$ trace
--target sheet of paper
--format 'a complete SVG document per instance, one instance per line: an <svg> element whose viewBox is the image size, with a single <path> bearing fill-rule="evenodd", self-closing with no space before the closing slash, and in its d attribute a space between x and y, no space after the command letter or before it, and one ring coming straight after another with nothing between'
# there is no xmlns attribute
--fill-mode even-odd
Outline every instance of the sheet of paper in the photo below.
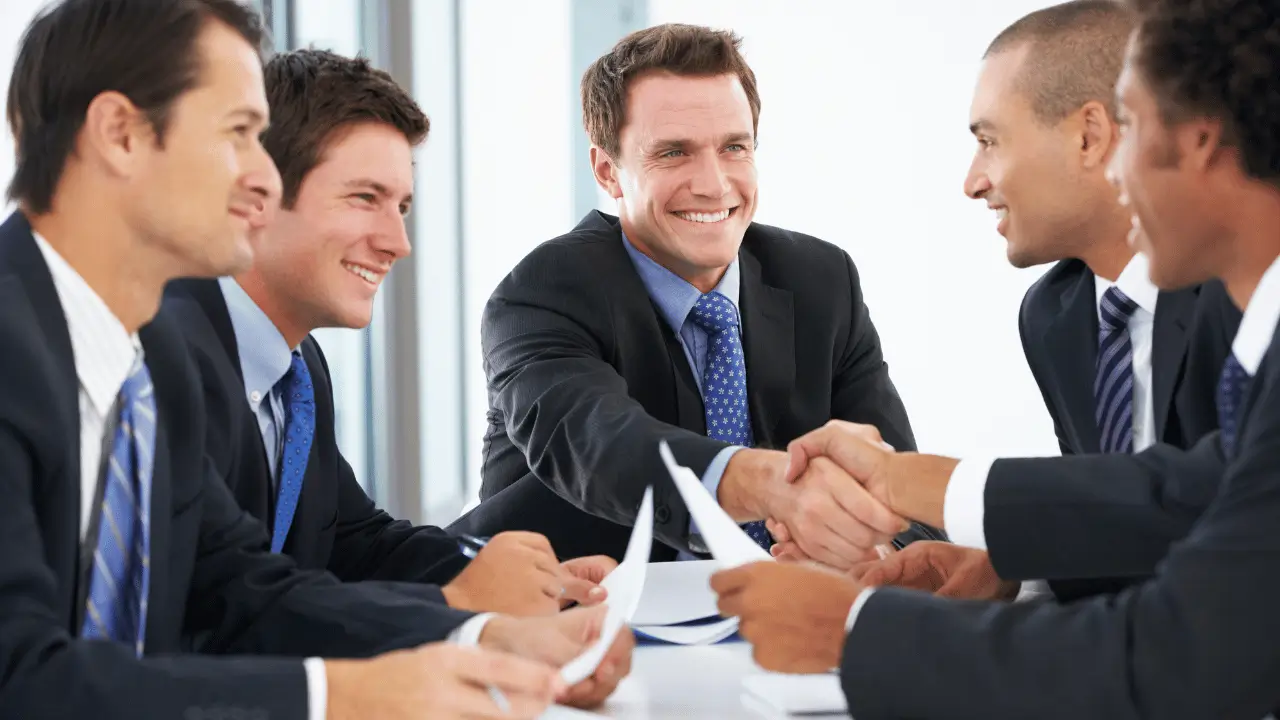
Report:
<svg viewBox="0 0 1280 720"><path fill-rule="evenodd" d="M604 718L608 716L560 705L552 705L543 714L539 716L539 720L586 720L598 718Z"/></svg>
<svg viewBox="0 0 1280 720"><path fill-rule="evenodd" d="M718 560L692 560L679 562L650 563L646 573L645 582L638 608L631 620L632 627L655 625L671 625L718 616L717 597L710 587L710 576L723 566Z"/></svg>
<svg viewBox="0 0 1280 720"><path fill-rule="evenodd" d="M729 517L707 491L693 471L677 463L667 443L660 442L659 452L705 543L714 558L726 569L756 561L773 559L770 554L748 536L742 528Z"/></svg>
<svg viewBox="0 0 1280 720"><path fill-rule="evenodd" d="M727 618L716 622L694 625L633 625L633 629L638 633L656 640L681 645L700 645L716 643L732 635L737 631L739 623L738 618Z"/></svg>
<svg viewBox="0 0 1280 720"><path fill-rule="evenodd" d="M744 694L775 713L787 715L814 715L847 716L847 703L837 674L792 675L772 673L759 673L743 677Z"/></svg>
<svg viewBox="0 0 1280 720"><path fill-rule="evenodd" d="M600 636L595 643L579 656L561 668L561 676L567 684L573 685L588 678L599 665L619 632L631 619L638 607L645 582L645 577L653 540L653 495L651 486L646 489L622 563L608 575L601 584L608 592L606 615Z"/></svg>

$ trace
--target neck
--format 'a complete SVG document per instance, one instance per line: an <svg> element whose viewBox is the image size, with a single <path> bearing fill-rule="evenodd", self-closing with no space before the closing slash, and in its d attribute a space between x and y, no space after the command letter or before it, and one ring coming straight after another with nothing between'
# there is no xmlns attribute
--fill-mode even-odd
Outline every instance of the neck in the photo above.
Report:
<svg viewBox="0 0 1280 720"><path fill-rule="evenodd" d="M1225 230L1230 239L1217 245L1222 250L1220 270L1214 274L1222 280L1234 304L1243 311L1249 304L1263 275L1280 255L1280 193L1269 188L1261 189L1250 188L1253 192L1231 204L1233 225Z"/></svg>
<svg viewBox="0 0 1280 720"><path fill-rule="evenodd" d="M695 266L663 255L652 250L652 245L631 227L624 218L621 223L626 238L632 245L638 251L692 285L703 294L709 293L717 287L728 269L728 265L711 269Z"/></svg>
<svg viewBox="0 0 1280 720"><path fill-rule="evenodd" d="M236 282L243 288L246 293L272 322L286 342L289 348L296 348L314 328L306 323L294 320L285 303L272 293L268 284L257 270L251 269L235 277Z"/></svg>
<svg viewBox="0 0 1280 720"><path fill-rule="evenodd" d="M1128 243L1127 237L1132 225L1131 216L1117 203L1108 203L1107 209L1084 232L1086 237L1091 239L1078 256L1094 274L1114 283L1134 256L1134 252Z"/></svg>
<svg viewBox="0 0 1280 720"><path fill-rule="evenodd" d="M92 193L85 195L86 201L55 198L55 210L38 217L31 217L31 226L83 279L131 335L153 318L158 310L165 285L179 274L168 257L147 246L147 242L128 226L109 200L97 201Z"/></svg>

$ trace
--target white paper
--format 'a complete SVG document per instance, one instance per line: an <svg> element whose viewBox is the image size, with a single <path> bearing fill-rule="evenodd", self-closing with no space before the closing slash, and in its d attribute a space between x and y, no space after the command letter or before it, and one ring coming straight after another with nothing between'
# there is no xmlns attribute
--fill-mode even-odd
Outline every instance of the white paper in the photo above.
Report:
<svg viewBox="0 0 1280 720"><path fill-rule="evenodd" d="M632 625L636 632L660 641L683 645L697 645L712 644L723 640L736 632L739 624L738 618L727 618L717 622L695 625Z"/></svg>
<svg viewBox="0 0 1280 720"><path fill-rule="evenodd" d="M829 674L795 675L772 673L758 673L743 678L744 695L753 699L774 712L787 715L824 715L847 716L847 703L837 675Z"/></svg>
<svg viewBox="0 0 1280 720"><path fill-rule="evenodd" d="M657 625L671 625L718 616L717 597L710 587L710 576L723 567L719 560L692 560L649 564L638 608L631 620L633 627Z"/></svg>
<svg viewBox="0 0 1280 720"><path fill-rule="evenodd" d="M732 520L711 496L693 471L677 464L667 443L662 441L659 447L660 454L706 545L715 559L726 569L761 560L772 560L770 554L748 536L737 523Z"/></svg>
<svg viewBox="0 0 1280 720"><path fill-rule="evenodd" d="M622 563L607 576L601 584L609 592L605 603L607 610L601 633L596 642L579 656L561 668L562 679L571 686L589 678L603 659L618 633L631 619L635 613L640 601L653 540L653 495L651 486L646 489Z"/></svg>
<svg viewBox="0 0 1280 720"><path fill-rule="evenodd" d="M604 718L608 716L560 705L551 705L543 714L539 716L539 720L586 720L598 718Z"/></svg>

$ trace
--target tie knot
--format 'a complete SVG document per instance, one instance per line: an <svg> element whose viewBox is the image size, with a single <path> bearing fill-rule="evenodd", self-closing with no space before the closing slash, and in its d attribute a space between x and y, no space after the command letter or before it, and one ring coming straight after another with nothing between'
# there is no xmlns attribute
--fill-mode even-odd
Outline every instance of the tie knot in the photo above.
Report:
<svg viewBox="0 0 1280 720"><path fill-rule="evenodd" d="M293 401L313 401L313 391L310 373L305 361L299 352L295 351L291 353L291 362L289 368L279 382L278 386L286 402Z"/></svg>
<svg viewBox="0 0 1280 720"><path fill-rule="evenodd" d="M737 328L739 323L737 309L729 299L720 293L714 291L701 296L696 303L690 316L691 320L710 334L714 334L728 330Z"/></svg>
<svg viewBox="0 0 1280 720"><path fill-rule="evenodd" d="M1100 306L1100 318L1103 330L1116 331L1126 329L1130 319L1138 307L1137 303L1124 294L1118 287L1112 286L1104 292Z"/></svg>

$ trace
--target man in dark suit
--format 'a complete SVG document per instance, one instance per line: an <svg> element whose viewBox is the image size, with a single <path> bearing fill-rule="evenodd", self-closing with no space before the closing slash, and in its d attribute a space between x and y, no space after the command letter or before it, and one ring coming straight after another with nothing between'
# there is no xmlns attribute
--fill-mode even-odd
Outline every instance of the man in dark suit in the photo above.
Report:
<svg viewBox="0 0 1280 720"><path fill-rule="evenodd" d="M17 140L17 163L9 194L22 207L0 227L0 521L0 650L0 717L163 718L226 715L285 718L462 716L506 717L487 688L504 690L516 716L536 717L560 687L555 665L580 653L602 618L595 609L551 619L472 616L414 596L404 585L341 583L327 573L302 571L286 556L269 554L263 526L240 510L205 455L205 414L197 376L179 332L164 318L150 324L165 284L177 275L215 275L240 268L250 259L246 218L260 190L278 196L279 176L257 139L269 116L261 76L261 27L257 16L234 0L65 0L42 13L27 30L14 69L6 115ZM200 657L180 654L190 636L200 636L210 654L245 653L272 657ZM150 59L140 60L129 48L146 46ZM527 662L489 648L540 659Z"/></svg>
<svg viewBox="0 0 1280 720"><path fill-rule="evenodd" d="M1280 615L1277 611L1280 503L1280 300L1280 92L1265 89L1280 70L1280 9L1271 3L1230 0L1143 0L1118 88L1123 132L1112 168L1134 214L1133 244L1150 259L1151 280L1164 289L1219 278L1244 315L1222 372L1216 400L1221 428L1186 451L1160 444L1142 453L1005 461L1011 471L970 482L955 475L956 461L935 456L893 455L874 442L874 429L852 425L824 428L793 447L796 466L819 453L837 462L899 513L944 524L959 543L972 531L991 549L997 569L1016 546L1023 567L1053 578L1061 573L1150 572L1154 577L1115 596L1062 605L1035 602L1001 606L948 600L897 588L867 589L849 578L797 565L755 564L713 578L724 611L742 617L742 628L765 667L792 671L840 665L850 712L854 717L1125 718L1260 718L1280 707ZM951 517L978 512L978 528L952 528ZM1045 479L1035 471L1072 466L1076 472ZM1099 528L1104 539L1078 531L1082 524Z"/></svg>
<svg viewBox="0 0 1280 720"><path fill-rule="evenodd" d="M967 194L995 208L1011 264L1021 267L1057 262L1026 294L1019 315L1019 330L1026 358L1049 410L1063 454L1142 451L1159 441L1185 449L1218 427L1213 395L1240 318L1219 281L1163 292L1149 280L1146 260L1129 246L1130 216L1104 172L1116 145L1119 129L1114 119L1115 88L1133 15L1112 0L1076 0L1032 12L1003 30L987 48L974 97L970 127L979 145L964 185ZM915 584L933 578L942 594L965 597L1013 596L1020 584L1000 581L982 550L920 543L861 577L866 582ZM1060 601L1119 590L1137 578L1053 579L1048 585Z"/></svg>
<svg viewBox="0 0 1280 720"><path fill-rule="evenodd" d="M412 150L426 138L429 122L412 97L387 74L363 60L310 49L277 54L265 65L265 85L272 121L262 140L281 174L283 189L279 211L264 196L251 219L255 264L234 278L182 280L169 286L162 314L171 314L185 332L205 382L205 402L211 414L209 449L242 508L263 521L273 533L273 549L291 555L303 568L328 569L343 581L390 580L431 584L436 598L460 609L528 614L556 613L564 602L597 603L605 596L597 584L615 564L610 558L583 558L560 566L545 539L525 532L494 536L469 565L455 538L439 528L395 520L369 500L337 445L331 377L320 346L310 333L320 327L362 328L369 323L377 288L395 261L410 254L404 219L413 198ZM302 385L307 397L306 416L293 410Z"/></svg>
<svg viewBox="0 0 1280 720"><path fill-rule="evenodd" d="M686 25L661 25L627 36L588 70L582 80L584 118L597 182L618 201L619 217L592 211L574 230L535 249L500 283L483 312L482 340L490 399L480 506L454 526L483 534L511 528L544 532L562 557L599 553L620 557L646 485L655 489L655 561L691 557L705 549L657 453L658 441L667 440L678 460L699 475L711 495L763 545L771 544L761 521L768 517L789 520L809 554L833 565L846 565L908 527L868 501L857 486L819 466L796 487L778 483L787 456L774 449L833 418L856 419L883 427L889 442L902 449L915 446L907 415L888 373L852 260L841 249L807 235L751 222L756 205L755 134L759 104L754 75L739 53L734 34ZM848 518L870 516L874 533Z"/></svg>

